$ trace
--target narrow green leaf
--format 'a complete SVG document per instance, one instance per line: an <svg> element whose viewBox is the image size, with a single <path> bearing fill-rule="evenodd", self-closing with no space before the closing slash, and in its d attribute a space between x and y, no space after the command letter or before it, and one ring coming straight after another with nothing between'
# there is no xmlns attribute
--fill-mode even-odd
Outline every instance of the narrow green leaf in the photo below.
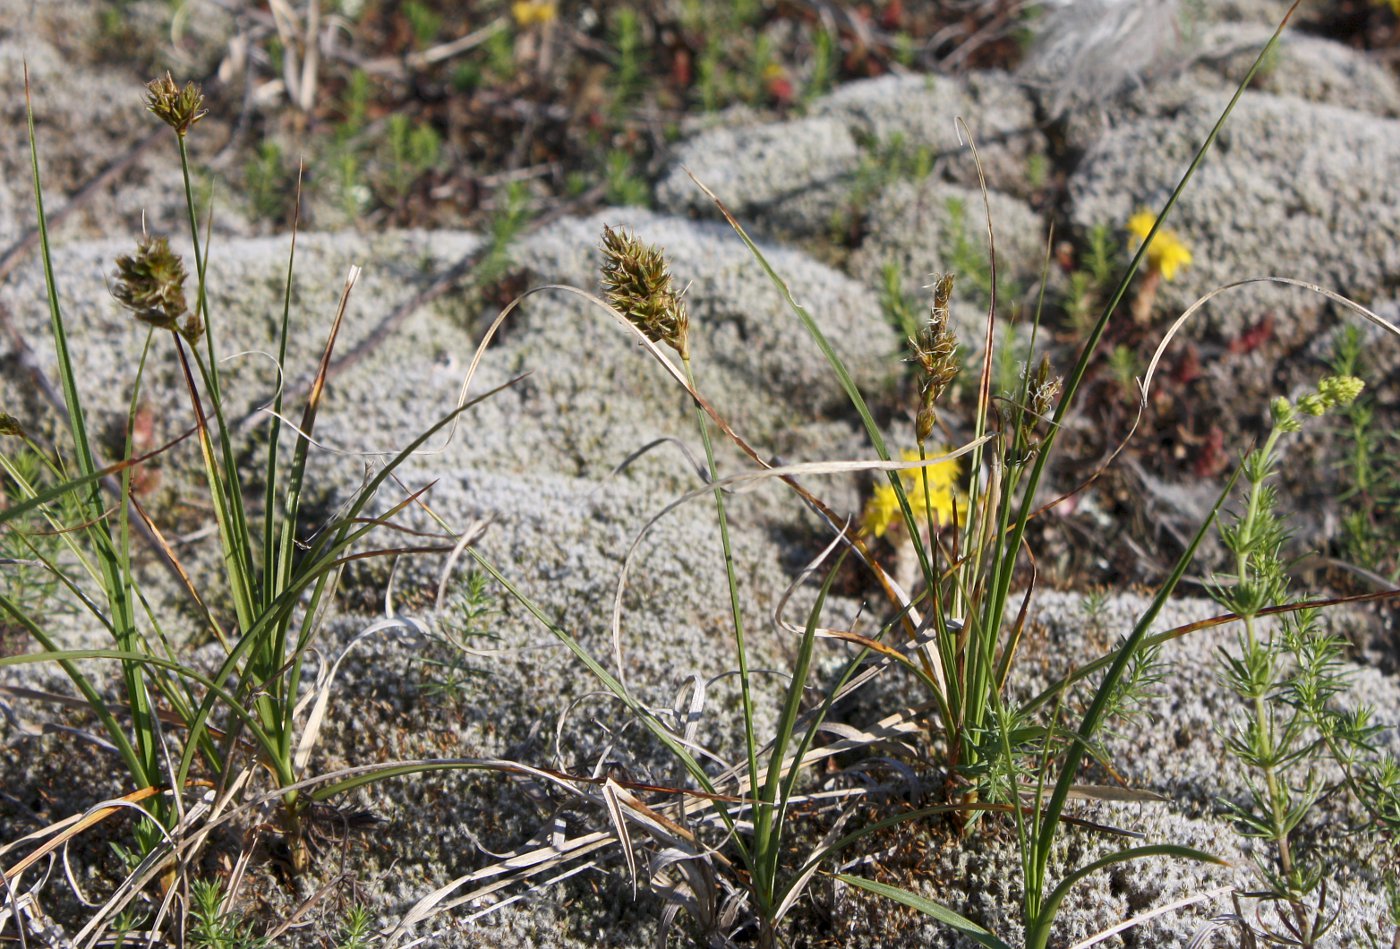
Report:
<svg viewBox="0 0 1400 949"><path fill-rule="evenodd" d="M993 949L1012 949L1009 945L981 926L949 908L906 890L886 884L847 874L836 874L836 878L846 883L893 900L916 910L952 928L980 945Z"/></svg>

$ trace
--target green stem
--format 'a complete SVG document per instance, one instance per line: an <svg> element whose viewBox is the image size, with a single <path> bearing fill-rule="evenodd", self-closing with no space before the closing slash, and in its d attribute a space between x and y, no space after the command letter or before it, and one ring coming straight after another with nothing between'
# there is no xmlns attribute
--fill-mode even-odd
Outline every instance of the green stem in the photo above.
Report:
<svg viewBox="0 0 1400 949"><path fill-rule="evenodd" d="M739 588L728 525L723 488L715 487L714 492L717 518L726 574L739 670L750 793L757 792L759 771L750 673L739 592ZM705 412L698 402L695 407L698 427L706 457L709 478L713 482L719 480L713 445ZM765 853L765 843L772 829L772 813L770 808L755 804L753 817L755 853ZM756 861L754 865L756 895L761 903L772 895L771 883L762 867L762 861ZM688 356L682 359L688 384L693 391L698 391L691 361Z"/></svg>

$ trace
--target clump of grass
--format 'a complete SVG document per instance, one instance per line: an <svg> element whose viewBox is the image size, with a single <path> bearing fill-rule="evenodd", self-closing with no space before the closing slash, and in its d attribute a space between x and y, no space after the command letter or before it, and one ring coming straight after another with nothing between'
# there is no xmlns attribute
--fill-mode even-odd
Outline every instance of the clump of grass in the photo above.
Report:
<svg viewBox="0 0 1400 949"><path fill-rule="evenodd" d="M333 792L304 791L302 786L325 713L329 682L317 686L309 714L301 679L341 569L361 540L413 500L399 501L384 516L369 516L371 500L400 464L466 408L453 411L381 467L315 536L303 537L300 516L312 440L333 348L359 269L352 267L288 456L283 454L284 391L274 396L262 469L262 522L255 521L226 409L217 338L223 328L208 308L205 247L198 229L186 139L205 113L197 85L179 86L169 75L148 85L147 108L176 133L194 262L189 268L164 237L143 235L134 253L117 258L112 291L147 336L129 402L127 431L131 433L147 362L169 352L179 365L189 402L191 427L178 441L193 437L201 460L206 501L215 521L224 585L212 593L213 578L191 578L133 493L133 472L152 455L135 457L130 434L117 461L102 463L93 444L61 308L47 234L31 111L29 130L41 248L59 376L69 425L66 445L43 445L7 416L0 460L13 501L0 511L6 546L17 543L66 595L112 638L110 648L64 650L50 627L54 614L47 605L0 588L0 615L39 644L40 652L0 658L0 665L57 662L97 717L105 737L126 764L132 788L121 807L140 806L133 855L141 880L149 867L169 867L174 848L190 846L186 838L204 810L184 800L192 785L210 786L224 803L241 794L256 773L270 773L280 807L276 820L295 870L305 870L310 860L303 821L310 803ZM145 532L181 579L195 616L222 651L217 670L210 675L184 657L141 587L132 522ZM120 669L120 698L112 701L78 662L87 659L113 660ZM278 365L284 368L290 331L293 236L279 338ZM6 872L9 881L68 838L59 823L57 834ZM43 534L21 529L26 519L38 519L63 546L62 558L45 552ZM114 916L140 889L134 883L101 912ZM212 909L203 916L209 933L225 932Z"/></svg>

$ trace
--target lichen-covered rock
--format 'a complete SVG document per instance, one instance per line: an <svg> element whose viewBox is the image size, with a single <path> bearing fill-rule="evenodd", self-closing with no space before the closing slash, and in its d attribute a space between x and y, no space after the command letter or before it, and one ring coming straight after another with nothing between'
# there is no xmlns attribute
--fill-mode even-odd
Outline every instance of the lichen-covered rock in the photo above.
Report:
<svg viewBox="0 0 1400 949"><path fill-rule="evenodd" d="M964 121L982 161L989 189L1027 194L1030 163L1044 160L1047 146L1037 124L1031 98L1015 81L999 73L978 73L959 79L927 75L890 76L849 84L812 103L807 118L765 125L709 128L682 145L678 160L657 187L658 202L669 209L684 207L705 214L716 214L712 203L689 181L685 167L713 189L726 206L746 224L809 238L827 235L833 215L857 196L858 176L864 165L871 175L888 174L875 159L883 148L909 156L923 153L937 176L974 188L979 182L960 120Z"/></svg>
<svg viewBox="0 0 1400 949"><path fill-rule="evenodd" d="M1393 118L1400 114L1400 81L1394 72L1366 54L1334 41L1290 30L1284 33L1270 58L1265 61L1252 87L1256 90ZM1203 84L1214 82L1232 89L1241 81L1274 31L1270 27L1232 24L1206 28L1192 46L1194 62L1187 74Z"/></svg>
<svg viewBox="0 0 1400 949"><path fill-rule="evenodd" d="M1147 117L1171 120L1198 105L1203 98L1220 96L1221 108L1246 75L1272 35L1272 28L1234 23L1216 26L1202 25L1186 40L1184 48L1170 63L1130 85L1114 98L1081 103L1063 117L1066 143L1074 153L1091 149L1108 131ZM1362 53L1333 41L1290 30L1281 35L1274 51L1257 72L1250 89L1388 117L1400 115L1400 84L1392 72Z"/></svg>
<svg viewBox="0 0 1400 949"><path fill-rule="evenodd" d="M939 172L949 179L975 188L979 180L968 144L968 132L978 151L989 188L1015 194L1027 194L1029 166L1047 149L1030 97L1016 80L998 72L973 73L956 80L934 75L889 76L846 85L814 104L815 113L844 119L855 133L880 144L900 140L911 149L930 148ZM959 126L958 118L966 125L966 132Z"/></svg>
<svg viewBox="0 0 1400 949"><path fill-rule="evenodd" d="M988 192L985 203L979 190L928 179L920 183L896 182L880 192L865 212L870 225L868 234L850 260L847 269L868 288L882 287L885 266L894 265L906 293L928 283L932 273L955 272L957 296L985 306L990 279L987 225L988 204L996 247L997 279L1003 290L1013 287L1023 291L1038 285L1045 257L1047 232L1041 217L1023 202L1000 192ZM960 263L966 269L968 257L977 266L969 272L958 272ZM1015 306L1003 297L1002 307Z"/></svg>
<svg viewBox="0 0 1400 949"><path fill-rule="evenodd" d="M1317 283L1365 302L1394 296L1400 267L1400 185L1390 170L1400 159L1400 122L1292 98L1247 92L1212 152L1186 189L1169 222L1190 246L1195 261L1175 282L1164 284L1159 301L1164 311L1179 313L1210 289L1247 277L1273 274ZM1124 222L1138 207L1159 208L1224 106L1226 93L1202 97L1171 118L1147 118L1109 130L1088 150L1070 182L1073 220L1080 226ZM1296 345L1314 333L1322 306L1319 297L1293 290L1249 289L1231 292L1205 310L1187 332L1230 340L1271 313L1277 337L1286 345Z"/></svg>
<svg viewBox="0 0 1400 949"><path fill-rule="evenodd" d="M41 36L68 36L77 41L98 28L97 13L89 4L42 4L40 16L61 21L44 29L0 29L0 122L8 132L0 144L0 244L7 245L36 224L30 151L25 129L24 67L27 62L47 214L54 215L74 193L151 132L169 132L145 149L119 178L88 198L78 215L51 231L52 241L140 231L143 220L154 233L167 233L184 226L187 213L174 134L144 109L145 82L152 78L121 67L95 64ZM206 134L217 119L210 118L188 138L196 173L214 154L223 136ZM245 233L249 228L237 201L222 203L213 218L216 234ZM230 26L216 9L199 18L200 50L219 43L218 30ZM17 0L0 1L0 23L30 23L36 5ZM157 22L128 10L124 15L149 24Z"/></svg>
<svg viewBox="0 0 1400 949"><path fill-rule="evenodd" d="M713 204L690 178L687 169L716 194L732 212L776 231L805 232L827 221L844 209L851 190L850 180L860 161L861 151L846 124L833 117L815 116L782 123L720 126L682 143L677 149L672 170L657 188L658 205L668 209L687 207L700 211L713 210Z"/></svg>

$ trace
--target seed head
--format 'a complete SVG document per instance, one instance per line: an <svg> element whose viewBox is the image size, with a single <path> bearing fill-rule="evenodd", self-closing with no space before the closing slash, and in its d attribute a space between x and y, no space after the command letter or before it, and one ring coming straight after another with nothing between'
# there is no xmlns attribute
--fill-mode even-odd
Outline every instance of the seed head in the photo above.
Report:
<svg viewBox="0 0 1400 949"><path fill-rule="evenodd" d="M10 436L25 437L25 430L16 418L4 412L0 412L0 436Z"/></svg>
<svg viewBox="0 0 1400 949"><path fill-rule="evenodd" d="M113 294L121 304L131 310L139 320L151 326L179 333L192 343L202 335L203 329L197 315L188 313L184 291L187 274L181 258L171 250L166 238L145 236L140 240L135 255L121 255L116 260Z"/></svg>
<svg viewBox="0 0 1400 949"><path fill-rule="evenodd" d="M166 76L152 80L147 85L147 109L172 127L182 139L191 127L206 115L208 111L203 109L204 98L200 86L192 81L180 88L168 71Z"/></svg>
<svg viewBox="0 0 1400 949"><path fill-rule="evenodd" d="M672 346L684 360L689 358L688 337L688 315L684 302L672 287L672 278L662 252L653 245L645 245L628 233L617 231L605 225L602 246L604 257L602 272L606 301L622 314L650 340Z"/></svg>
<svg viewBox="0 0 1400 949"><path fill-rule="evenodd" d="M1033 372L1027 367L1028 376L1026 380L1027 404L1018 442L1022 450L1019 456L1023 461L1029 459L1039 448L1063 385L1062 378L1054 374L1048 353L1043 355L1037 367Z"/></svg>
<svg viewBox="0 0 1400 949"><path fill-rule="evenodd" d="M949 328L949 305L954 279L953 273L938 275L933 285L934 300L930 310L930 319L909 342L911 353L908 359L919 366L920 404L916 419L916 437L921 444L929 438L937 421L935 403L960 370L956 360L957 340Z"/></svg>

